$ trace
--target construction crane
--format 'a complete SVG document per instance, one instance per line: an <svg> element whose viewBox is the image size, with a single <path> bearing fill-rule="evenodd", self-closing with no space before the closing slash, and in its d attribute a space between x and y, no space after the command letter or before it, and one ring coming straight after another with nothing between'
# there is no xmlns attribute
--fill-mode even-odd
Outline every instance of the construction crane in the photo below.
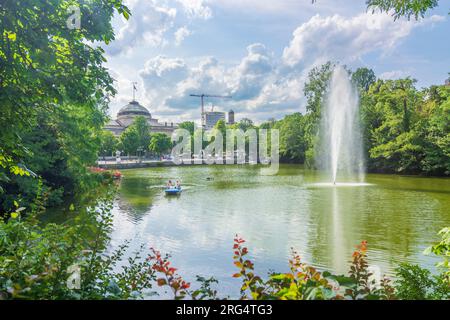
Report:
<svg viewBox="0 0 450 320"><path fill-rule="evenodd" d="M205 114L204 109L204 98L219 98L228 99L233 97L231 96L212 95L208 94L190 94L190 96L195 97L200 97L201 99L201 118L202 126L204 126L205 119L204 114Z"/></svg>

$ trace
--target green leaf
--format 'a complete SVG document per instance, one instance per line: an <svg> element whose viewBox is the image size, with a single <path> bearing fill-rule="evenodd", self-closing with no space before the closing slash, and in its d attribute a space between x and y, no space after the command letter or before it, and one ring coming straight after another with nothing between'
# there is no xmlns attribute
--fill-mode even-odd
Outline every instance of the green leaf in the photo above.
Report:
<svg viewBox="0 0 450 320"><path fill-rule="evenodd" d="M11 41L16 41L16 37L17 39L16 33L13 33L11 32L7 34L8 39L13 40Z"/></svg>
<svg viewBox="0 0 450 320"><path fill-rule="evenodd" d="M276 274L269 277L272 279L275 280L283 280L287 278L285 274Z"/></svg>
<svg viewBox="0 0 450 320"><path fill-rule="evenodd" d="M353 278L342 275L340 276L332 275L325 278L330 279L337 281L341 286L351 286L356 284L356 282Z"/></svg>

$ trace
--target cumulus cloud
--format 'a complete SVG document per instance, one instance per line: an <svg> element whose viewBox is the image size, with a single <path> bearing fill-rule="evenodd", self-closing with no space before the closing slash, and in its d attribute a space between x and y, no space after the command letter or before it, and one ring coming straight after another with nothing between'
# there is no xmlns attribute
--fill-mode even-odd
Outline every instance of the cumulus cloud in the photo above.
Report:
<svg viewBox="0 0 450 320"><path fill-rule="evenodd" d="M175 0L183 6L184 10L189 17L192 18L197 18L208 19L212 17L212 11L210 7L206 5L204 0Z"/></svg>
<svg viewBox="0 0 450 320"><path fill-rule="evenodd" d="M298 27L293 33L292 38L279 57L261 43L254 43L248 46L246 53L241 59L233 64L222 62L213 57L204 57L195 61L161 55L147 60L143 68L139 73L145 89L144 96L157 113L179 120L181 114L184 118L199 119L199 100L188 95L195 93L205 93L233 95L233 100L209 100L225 111L232 107L237 113L237 118L248 116L256 120L265 120L271 117L279 118L285 114L298 111L304 111L303 87L310 69L314 66L329 60L350 64L361 59L369 53L376 52L388 54L417 27L440 22L439 16L434 16L417 22L402 20L394 22L388 14L363 14L348 18L337 15L325 17L316 15ZM398 76L400 74L394 72L381 75L386 78ZM186 31L179 31L182 35Z"/></svg>
<svg viewBox="0 0 450 320"><path fill-rule="evenodd" d="M181 44L186 37L192 34L192 32L186 27L182 27L178 29L177 30L174 34L175 38L175 43L178 47Z"/></svg>
<svg viewBox="0 0 450 320"><path fill-rule="evenodd" d="M195 19L209 19L212 15L212 11L209 6L206 6L203 0L169 0L165 1L151 0L129 0L125 2L129 7L132 13L130 20L115 19L115 26L118 31L116 36L116 40L106 47L107 53L112 56L131 51L134 47L145 44L146 46L155 47L163 46L169 43L170 35L174 35L175 44L178 45L191 33L187 27L177 27L180 20L189 23Z"/></svg>
<svg viewBox="0 0 450 320"><path fill-rule="evenodd" d="M403 70L394 70L385 72L379 75L379 78L385 80L392 80L401 78L405 78L409 76L410 76L410 72L407 72Z"/></svg>
<svg viewBox="0 0 450 320"><path fill-rule="evenodd" d="M313 16L309 21L303 24L296 29L293 34L293 38L288 46L283 50L283 59L286 64L290 66L295 66L299 64L307 65L313 63L318 57L325 60L352 61L359 59L366 54L377 50L387 52L393 48L415 28L422 25L441 21L442 17L434 16L419 22L403 20L394 21L390 15L381 13L369 14L371 13L363 13L351 18L346 18L340 15L336 15L325 17L318 15Z"/></svg>
<svg viewBox="0 0 450 320"><path fill-rule="evenodd" d="M233 70L233 77L231 87L231 93L235 99L242 100L247 100L255 97L259 95L264 85L271 76L274 67L272 54L267 50L265 46L259 43L255 43L247 47L247 56L243 58L239 65Z"/></svg>
<svg viewBox="0 0 450 320"><path fill-rule="evenodd" d="M176 94L176 84L184 80L189 76L189 71L183 59L177 58L170 58L161 55L147 61L143 69L139 73L144 85L144 88L146 97L150 102L152 106L158 106L163 107L166 99L169 99L172 95Z"/></svg>
<svg viewBox="0 0 450 320"><path fill-rule="evenodd" d="M109 55L116 55L130 50L134 47L144 42L148 45L155 46L162 46L165 42L165 35L168 30L172 28L177 14L176 8L160 5L154 0L149 0L145 1L136 1L130 5L132 14L128 21L123 22L116 36L116 40L111 43L106 49Z"/></svg>

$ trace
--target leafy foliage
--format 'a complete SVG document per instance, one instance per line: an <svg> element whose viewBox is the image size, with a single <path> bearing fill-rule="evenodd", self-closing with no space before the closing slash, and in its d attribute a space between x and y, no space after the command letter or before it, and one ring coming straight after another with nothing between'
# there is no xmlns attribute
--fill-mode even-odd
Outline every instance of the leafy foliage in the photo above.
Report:
<svg viewBox="0 0 450 320"><path fill-rule="evenodd" d="M37 221L37 212L30 213L26 216L21 212L17 212L6 221L0 220L0 299L126 299L142 297L143 293L150 288L154 278L153 272L147 259L142 259L138 252L128 260L128 264L123 265L120 272L118 265L127 247L126 243L110 255L104 255L112 225L111 209L112 205L112 193L105 198L100 200L95 207L88 209L86 213L78 217L76 222L69 225L51 223L43 226ZM69 280L71 266L80 266L80 289L71 289L67 284Z"/></svg>
<svg viewBox="0 0 450 320"><path fill-rule="evenodd" d="M446 299L450 298L449 283L444 280L443 276L432 276L430 271L422 268L417 265L401 264L396 271L397 280L395 282L396 293L399 299L410 300Z"/></svg>
<svg viewBox="0 0 450 320"><path fill-rule="evenodd" d="M447 284L450 285L450 261L449 263L450 257L450 226L442 229L439 233L441 237L441 241L427 249L425 253L429 254L432 253L443 258L443 260L437 266L442 269L445 274Z"/></svg>
<svg viewBox="0 0 450 320"><path fill-rule="evenodd" d="M242 118L240 121L230 126L233 129L240 129L245 132L246 131L251 128L255 128L254 124L252 120L247 118Z"/></svg>
<svg viewBox="0 0 450 320"><path fill-rule="evenodd" d="M80 9L83 17L80 29L69 29L66 22L71 14L67 10L70 5L78 5L77 1L65 0L51 0L44 3L35 0L9 1L0 3L0 103L2 110L0 117L0 139L2 152L12 156L17 156L26 151L21 145L21 138L23 130L32 126L35 115L42 110L55 111L62 105L71 105L75 111L91 111L106 107L107 96L115 93L111 78L103 64L105 60L102 48L89 45L90 41L101 41L108 42L114 39L111 21L114 11L129 17L129 11L120 0L97 0L85 2Z"/></svg>
<svg viewBox="0 0 450 320"><path fill-rule="evenodd" d="M149 146L149 150L154 153L160 155L164 153L169 151L172 147L172 144L171 137L163 133L152 133Z"/></svg>
<svg viewBox="0 0 450 320"><path fill-rule="evenodd" d="M383 12L389 12L393 11L393 15L396 20L401 17L405 17L409 20L413 16L416 20L420 17L424 17L425 13L438 5L438 0L366 0L367 7L373 11L377 9Z"/></svg>
<svg viewBox="0 0 450 320"><path fill-rule="evenodd" d="M104 50L99 46L92 46L93 42L111 42L114 38L111 20L115 11L128 19L130 12L121 0L93 0L79 5L79 1L67 0L51 0L47 1L26 0L22 1L1 1L0 6L0 127L0 153L5 160L0 162L0 212L9 212L12 208L12 201L19 201L25 206L31 205L31 200L40 192L48 194L48 206L60 203L63 197L75 190L83 191L92 186L85 166L95 163L100 142L97 136L106 119L107 102L110 96L114 95L113 80L104 65ZM67 28L67 21L72 13L68 10L71 5L79 6L82 16L80 29ZM25 173L37 179L22 179ZM38 190L39 183L42 189Z"/></svg>
<svg viewBox="0 0 450 320"><path fill-rule="evenodd" d="M148 151L150 143L150 127L145 117L141 116L137 116L132 124L121 134L120 139L120 143L122 150L126 152L127 154L136 155L139 150L143 152Z"/></svg>
<svg viewBox="0 0 450 320"><path fill-rule="evenodd" d="M192 136L194 134L195 126L194 122L188 121L186 121L178 124L178 128L183 129L187 129Z"/></svg>
<svg viewBox="0 0 450 320"><path fill-rule="evenodd" d="M294 113L294 114L286 116L283 120L276 122L273 127L279 130L280 138L280 153L281 161L290 162L298 162L303 163L305 160L305 154L307 146L307 142L305 138L305 118L302 114L298 113Z"/></svg>
<svg viewBox="0 0 450 320"><path fill-rule="evenodd" d="M419 92L414 86L415 81L408 78L397 80L379 80L371 86L368 92L362 94L361 105L361 111L365 129L365 142L369 155L368 165L370 170L386 172L417 173L423 172L440 175L449 174L449 167L450 159L447 152L448 148L447 141L450 132L448 124L448 88L444 86L430 89L435 94L430 94L430 90Z"/></svg>
<svg viewBox="0 0 450 320"><path fill-rule="evenodd" d="M352 82L359 88L360 98L360 119L362 120L364 153L369 171L380 172L439 175L450 175L450 87L446 85L434 86L420 90L415 89L416 80L408 78L395 80L377 80L372 69L360 68L351 73ZM321 66L312 69L305 84L304 91L307 101L305 114L294 114L286 116L281 120L262 124L260 128L272 127L280 130L280 151L281 161L304 163L310 167L316 167L315 154L323 151L318 149L320 145L320 125L321 111L325 103L331 73L334 67L333 63L329 62Z"/></svg>
<svg viewBox="0 0 450 320"><path fill-rule="evenodd" d="M376 81L376 76L373 70L366 68L359 68L354 72L353 72L351 77L352 81L356 86L359 90L367 91L372 84Z"/></svg>
<svg viewBox="0 0 450 320"><path fill-rule="evenodd" d="M103 130L100 133L100 140L99 155L102 156L113 156L118 147L119 141L113 133L109 131Z"/></svg>

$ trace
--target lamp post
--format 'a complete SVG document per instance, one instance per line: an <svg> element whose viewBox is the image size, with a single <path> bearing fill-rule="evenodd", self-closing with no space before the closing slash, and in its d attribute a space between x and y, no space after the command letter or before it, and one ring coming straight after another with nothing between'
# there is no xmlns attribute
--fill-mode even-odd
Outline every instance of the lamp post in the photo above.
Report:
<svg viewBox="0 0 450 320"><path fill-rule="evenodd" d="M144 149L142 146L140 146L137 148L138 156L138 163L141 163L141 159L142 153Z"/></svg>

